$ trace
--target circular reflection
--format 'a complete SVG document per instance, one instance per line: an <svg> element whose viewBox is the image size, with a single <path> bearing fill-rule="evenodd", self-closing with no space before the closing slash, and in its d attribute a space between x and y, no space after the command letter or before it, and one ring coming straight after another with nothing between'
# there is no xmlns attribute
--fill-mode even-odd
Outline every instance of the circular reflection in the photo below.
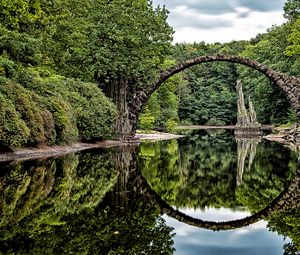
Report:
<svg viewBox="0 0 300 255"><path fill-rule="evenodd" d="M166 215L186 224L197 227L216 231L223 230L227 230L239 228L247 226L257 222L268 217L274 213L277 212L299 207L300 199L299 189L300 187L300 169L298 169L285 188L275 199L264 208L256 213L250 216L240 219L220 222L216 221L207 221L195 218L185 214L176 209L175 209L162 199L150 186L146 180L140 172L140 177L142 181L142 184L149 194L151 194L159 205L162 213L165 213Z"/></svg>

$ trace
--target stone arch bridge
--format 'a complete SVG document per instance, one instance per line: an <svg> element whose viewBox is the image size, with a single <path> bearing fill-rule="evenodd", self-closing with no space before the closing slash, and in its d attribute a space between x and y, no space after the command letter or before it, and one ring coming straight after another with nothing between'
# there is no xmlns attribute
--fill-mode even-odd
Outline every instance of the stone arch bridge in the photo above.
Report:
<svg viewBox="0 0 300 255"><path fill-rule="evenodd" d="M128 109L126 116L121 117L121 122L123 123L130 122L126 125L128 130L122 130L122 137L133 137L135 133L138 119L143 107L151 95L159 88L162 83L172 76L192 66L208 62L222 61L240 64L250 67L262 73L267 77L284 92L290 104L296 113L298 120L300 120L300 77L293 76L289 76L280 72L271 69L265 65L258 62L243 57L231 55L217 54L215 55L201 56L186 61L176 65L164 71L161 71L157 80L148 87L133 91L126 97L126 102Z"/></svg>

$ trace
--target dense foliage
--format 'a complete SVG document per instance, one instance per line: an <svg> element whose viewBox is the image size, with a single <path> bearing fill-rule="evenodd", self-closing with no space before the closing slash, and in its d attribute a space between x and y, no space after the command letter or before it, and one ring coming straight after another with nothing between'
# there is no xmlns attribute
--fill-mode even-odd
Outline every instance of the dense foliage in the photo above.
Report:
<svg viewBox="0 0 300 255"><path fill-rule="evenodd" d="M141 114L140 119L139 127L143 129L163 128L163 129L168 131L172 131L179 121L179 117L178 113L179 105L180 100L178 95L180 91L185 91L187 84L182 74L179 74L174 76L169 79L156 91L152 95L148 101ZM168 60L163 64L164 68L174 65L175 61Z"/></svg>
<svg viewBox="0 0 300 255"><path fill-rule="evenodd" d="M166 22L167 12L165 8L154 8L151 1L140 0L132 1L119 0L115 1L72 0L48 1L36 1L23 0L21 1L1 1L0 8L1 12L0 25L0 56L1 108L0 139L1 143L11 148L30 145L62 143L70 143L76 140L106 139L112 136L114 122L117 116L115 108L111 102L106 98L98 87L104 86L105 92L114 80L135 81L133 85L143 85L139 80L146 77L154 77L156 71L163 62L164 55L168 52L172 35L172 30ZM15 91L15 95L10 91Z"/></svg>
<svg viewBox="0 0 300 255"><path fill-rule="evenodd" d="M96 84L83 82L73 77L67 78L56 73L64 73L62 67L55 63L54 59L59 61L59 56L55 55L54 49L58 49L54 43L55 38L53 32L60 22L66 21L71 14L72 5L64 5L63 0L55 3L36 1L27 1L2 1L0 5L2 12L0 23L0 88L1 112L0 117L0 138L1 144L11 148L26 146L33 146L45 144L60 144L71 143L78 140L107 139L113 136L113 125L117 116L116 109L110 100L106 98ZM61 54L66 53L61 48ZM69 67L69 63L63 62Z"/></svg>
<svg viewBox="0 0 300 255"><path fill-rule="evenodd" d="M97 87L101 87L106 95L110 96L114 102L121 101L136 88L145 86L155 80L159 70L196 56L219 53L226 53L245 56L265 64L276 70L292 75L299 75L299 0L288 0L283 8L287 22L280 26L271 28L266 32L249 41L235 41L223 44L217 43L212 44L200 43L171 45L173 29L167 23L168 11L163 7L154 8L152 1L140 0L131 1L123 0L110 1L76 0L42 1L38 0L9 1L5 0L0 3L0 81L2 86L0 98L2 103L0 130L0 142L11 147L71 142L79 138L86 140L111 137L112 125L116 117L115 107L106 99ZM179 123L218 125L232 124L236 123L236 98L235 85L238 78L244 83L245 98L251 97L257 112L259 121L263 123L282 123L295 121L295 116L282 92L260 74L248 68L228 63L211 63L196 66L168 80L158 91L153 94L140 117L139 126L144 129L159 128L171 130ZM13 87L25 95L22 104L18 98L7 91L6 87ZM118 84L116 91L110 89ZM10 121L5 117L11 115Z"/></svg>
<svg viewBox="0 0 300 255"><path fill-rule="evenodd" d="M112 128L116 114L115 108L111 101L107 98L95 84L82 82L54 75L47 77L31 74L30 81L18 83L10 79L2 80L0 90L1 105L0 136L1 142L14 148L23 146L47 144L58 144L69 143L79 140L89 140L97 138L103 139L112 137Z"/></svg>

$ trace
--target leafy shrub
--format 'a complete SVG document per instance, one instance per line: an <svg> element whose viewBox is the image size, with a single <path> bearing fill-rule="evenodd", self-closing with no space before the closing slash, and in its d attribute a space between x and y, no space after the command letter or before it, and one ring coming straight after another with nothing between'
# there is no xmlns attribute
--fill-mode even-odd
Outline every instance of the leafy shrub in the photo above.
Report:
<svg viewBox="0 0 300 255"><path fill-rule="evenodd" d="M152 115L148 114L141 114L139 121L140 121L140 125L139 125L141 129L147 129L145 130L152 129L154 128L155 119Z"/></svg>
<svg viewBox="0 0 300 255"><path fill-rule="evenodd" d="M98 138L107 139L112 137L113 125L115 122L117 116L117 112L115 107L111 100L107 98L101 90L96 84L83 82L73 79L67 79L61 76L53 75L43 79L40 77L36 77L27 87L43 95L61 96L65 102L68 102L71 106L76 116L76 123L80 139L87 140Z"/></svg>
<svg viewBox="0 0 300 255"><path fill-rule="evenodd" d="M45 143L50 144L69 144L79 139L85 140L102 139L107 139L112 137L113 127L117 114L115 106L103 93L95 84L82 82L74 79L67 79L64 77L52 74L51 70L48 72L41 72L40 68L26 68L18 66L17 74L14 73L11 77L18 82L13 82L10 78L6 78L4 73L4 79L0 81L1 85L0 90L6 98L12 102L16 116L26 127L30 134L22 143L18 142L14 143L14 135L12 134L11 141L7 143L12 147L35 145ZM1 57L0 60L0 72L7 69L1 67ZM40 72L46 77L41 78ZM12 64L15 62L7 62ZM17 141L20 138L16 137Z"/></svg>
<svg viewBox="0 0 300 255"><path fill-rule="evenodd" d="M15 63L6 56L0 56L0 76L7 77L7 78L13 75L15 71Z"/></svg>
<svg viewBox="0 0 300 255"><path fill-rule="evenodd" d="M1 85L0 91L8 97L13 103L17 112L18 112L20 117L26 124L30 131L30 135L27 141L27 145L33 145L37 144L44 143L46 139L44 135L44 127L42 115L42 109L33 101L32 97L32 93L20 85L12 82L8 82Z"/></svg>
<svg viewBox="0 0 300 255"><path fill-rule="evenodd" d="M6 53L12 60L17 61L28 64L35 65L39 62L39 46L40 42L36 39L31 36L24 33L19 33L14 31L10 31L4 28L0 27L0 54Z"/></svg>
<svg viewBox="0 0 300 255"><path fill-rule="evenodd" d="M172 132L176 129L175 128L177 125L178 124L176 120L172 119L168 119L166 123L165 122L165 127L166 131L171 132Z"/></svg>
<svg viewBox="0 0 300 255"><path fill-rule="evenodd" d="M77 125L79 132L81 138L88 140L94 138L111 138L113 134L113 126L115 122L117 116L117 112L115 107L111 100L107 98L104 94L95 84L89 83L84 83L76 81L73 87L82 97L82 104L78 101L70 102L76 110L77 114Z"/></svg>
<svg viewBox="0 0 300 255"><path fill-rule="evenodd" d="M30 131L23 120L20 117L14 106L13 102L7 98L0 92L0 142L12 148L24 146L27 142L30 135Z"/></svg>
<svg viewBox="0 0 300 255"><path fill-rule="evenodd" d="M50 111L49 111L46 109L44 109L42 115L44 126L44 134L47 141L47 144L52 145L50 144L55 144L56 136L55 125L54 118Z"/></svg>
<svg viewBox="0 0 300 255"><path fill-rule="evenodd" d="M65 101L61 98L53 96L46 97L38 96L37 99L39 103L42 107L47 109L52 115L54 122L55 132L52 130L50 134L50 141L55 141L56 144L69 144L77 140L78 136L78 131L76 127L76 118L75 113L72 107ZM49 120L52 118L48 116ZM53 124L47 123L51 126Z"/></svg>

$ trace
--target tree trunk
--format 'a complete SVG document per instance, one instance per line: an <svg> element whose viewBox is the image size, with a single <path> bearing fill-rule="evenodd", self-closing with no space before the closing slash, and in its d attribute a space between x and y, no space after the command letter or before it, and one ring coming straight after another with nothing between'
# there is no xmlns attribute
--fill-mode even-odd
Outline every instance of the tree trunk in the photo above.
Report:
<svg viewBox="0 0 300 255"><path fill-rule="evenodd" d="M117 138L123 140L128 140L133 138L135 129L131 120L130 121L130 117L129 97L128 99L129 93L129 87L128 80L120 78L112 81L104 86L102 87L103 91L107 97L111 98L113 102L116 106L118 111L118 117L116 123L114 127L114 132Z"/></svg>

